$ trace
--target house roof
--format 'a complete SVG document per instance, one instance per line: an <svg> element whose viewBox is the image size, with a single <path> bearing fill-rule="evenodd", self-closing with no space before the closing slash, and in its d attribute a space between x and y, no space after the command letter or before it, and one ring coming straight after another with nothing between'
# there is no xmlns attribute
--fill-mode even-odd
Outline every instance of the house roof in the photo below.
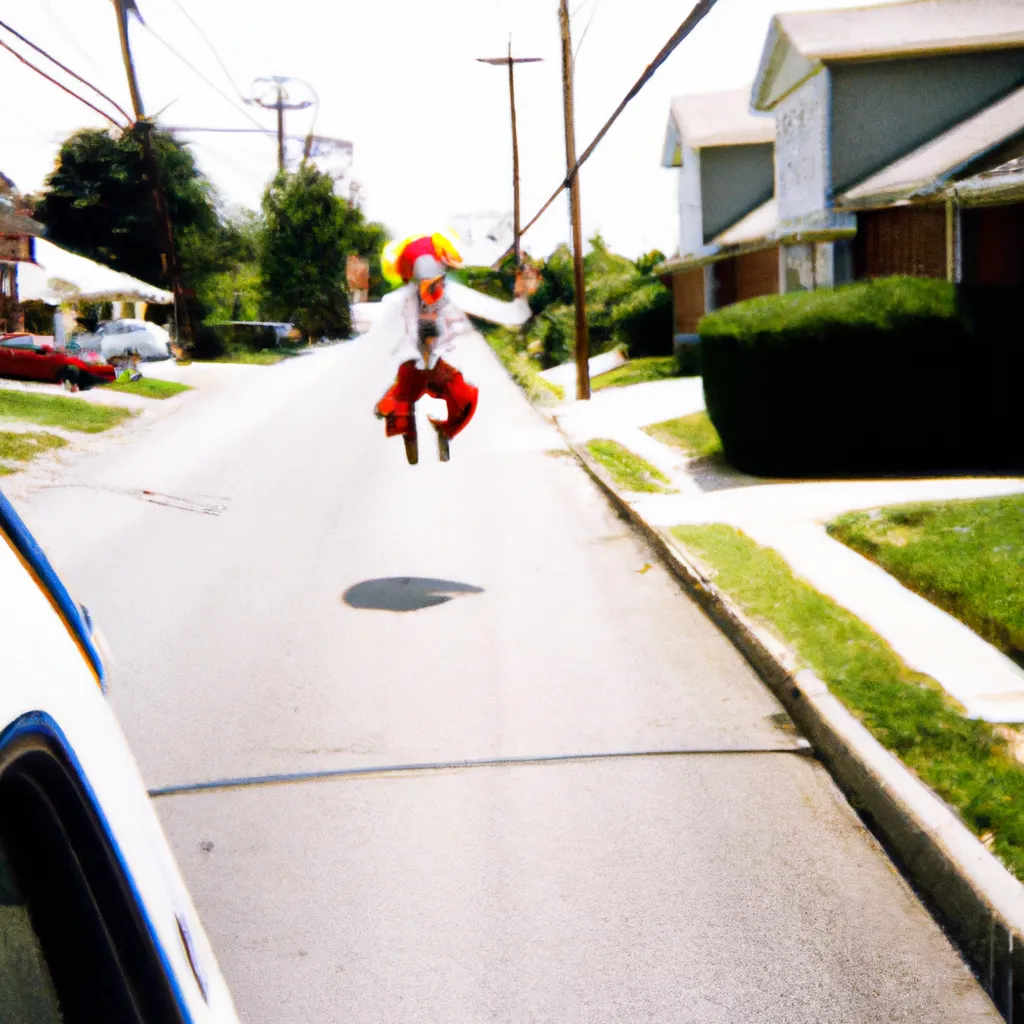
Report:
<svg viewBox="0 0 1024 1024"><path fill-rule="evenodd" d="M1024 86L979 113L938 136L837 197L836 206L840 208L871 208L911 199L935 192L951 178L964 171L988 154L1018 136L1024 136Z"/></svg>
<svg viewBox="0 0 1024 1024"><path fill-rule="evenodd" d="M679 257L665 262L655 269L656 274L664 275L692 269L719 260L776 245L773 234L778 224L778 214L777 201L773 198L755 209L731 226L696 253L685 254Z"/></svg>
<svg viewBox="0 0 1024 1024"><path fill-rule="evenodd" d="M0 205L0 234L39 236L43 234L43 226L32 218L13 209Z"/></svg>
<svg viewBox="0 0 1024 1024"><path fill-rule="evenodd" d="M753 90L753 107L764 112L771 109L784 97L824 65L847 61L921 56L1024 47L1024 4L1017 0L910 0L901 2L826 11L777 14L772 20Z"/></svg>
<svg viewBox="0 0 1024 1024"><path fill-rule="evenodd" d="M697 149L723 146L773 143L775 136L774 118L752 115L750 108L750 86L734 90L679 96L672 99L663 163L666 167L681 166L681 146Z"/></svg>
<svg viewBox="0 0 1024 1024"><path fill-rule="evenodd" d="M755 209L715 238L710 244L726 248L758 242L768 237L778 223L778 202L773 198Z"/></svg>
<svg viewBox="0 0 1024 1024"><path fill-rule="evenodd" d="M65 301L141 301L162 305L173 304L173 294L64 249L40 237L35 243L35 263L18 263L18 297L23 301L41 301L49 305L58 305Z"/></svg>

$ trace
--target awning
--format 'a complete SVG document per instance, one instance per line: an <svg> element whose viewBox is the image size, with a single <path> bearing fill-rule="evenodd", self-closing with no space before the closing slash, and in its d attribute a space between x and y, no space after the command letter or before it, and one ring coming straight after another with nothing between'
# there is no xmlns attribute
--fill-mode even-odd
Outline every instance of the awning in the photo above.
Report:
<svg viewBox="0 0 1024 1024"><path fill-rule="evenodd" d="M40 238L35 241L36 263L18 263L18 292L20 301L38 301L55 306L65 302L83 301L94 302L143 302L159 305L173 305L173 296L171 292L161 289L64 249L45 239Z"/></svg>
<svg viewBox="0 0 1024 1024"><path fill-rule="evenodd" d="M1024 202L1024 158L1018 158L991 170L976 175L949 185L941 194L943 199L950 199L962 206L981 206Z"/></svg>

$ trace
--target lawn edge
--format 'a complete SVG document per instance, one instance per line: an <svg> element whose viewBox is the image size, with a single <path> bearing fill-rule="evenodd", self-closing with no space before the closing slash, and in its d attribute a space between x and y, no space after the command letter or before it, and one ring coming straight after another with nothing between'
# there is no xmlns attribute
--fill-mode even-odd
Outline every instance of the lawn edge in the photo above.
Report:
<svg viewBox="0 0 1024 1024"><path fill-rule="evenodd" d="M647 523L563 431L567 445L615 508L647 540L665 566L748 661L808 739L816 754L854 806L866 815L970 966L1004 1017L1010 1019L1024 1013L1024 885L966 828L959 815L875 738L812 671L799 669L795 654L762 627L755 623L699 569L696 561L670 533Z"/></svg>

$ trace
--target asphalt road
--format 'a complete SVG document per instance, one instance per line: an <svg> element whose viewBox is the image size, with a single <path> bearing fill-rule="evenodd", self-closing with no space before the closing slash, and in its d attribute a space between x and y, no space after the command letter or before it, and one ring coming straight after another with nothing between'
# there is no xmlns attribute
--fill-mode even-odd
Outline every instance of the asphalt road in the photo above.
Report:
<svg viewBox="0 0 1024 1024"><path fill-rule="evenodd" d="M132 441L77 461L62 486L42 490L21 507L31 526L103 628L117 656L110 695L151 787L177 789L157 804L245 1022L473 1024L484 1022L961 1022L999 1019L966 967L814 759L805 756L772 695L611 510L547 424L532 411L479 339L463 341L461 363L483 392L478 416L441 465L424 433L422 463L414 468L369 412L393 371L388 345L370 336L201 392ZM325 772L305 781L259 783L260 777ZM192 785L242 779L252 785L188 791ZM586 760L516 761L579 754L610 755ZM330 776L333 770L395 768Z"/></svg>

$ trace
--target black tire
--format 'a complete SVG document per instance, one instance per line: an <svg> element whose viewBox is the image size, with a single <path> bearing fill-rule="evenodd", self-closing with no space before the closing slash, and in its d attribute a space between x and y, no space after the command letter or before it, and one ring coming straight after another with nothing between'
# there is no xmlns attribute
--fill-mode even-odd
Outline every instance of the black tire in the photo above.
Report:
<svg viewBox="0 0 1024 1024"><path fill-rule="evenodd" d="M81 375L77 369L73 367L69 367L62 371L60 380L65 389L72 392L80 390L82 387Z"/></svg>

